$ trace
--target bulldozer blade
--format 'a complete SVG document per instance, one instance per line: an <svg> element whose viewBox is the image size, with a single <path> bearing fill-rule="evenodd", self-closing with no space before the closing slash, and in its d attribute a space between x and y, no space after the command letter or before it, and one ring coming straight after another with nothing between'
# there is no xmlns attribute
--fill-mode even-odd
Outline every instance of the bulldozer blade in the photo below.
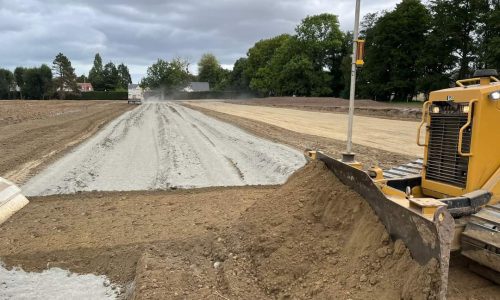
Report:
<svg viewBox="0 0 500 300"><path fill-rule="evenodd" d="M382 191L378 188L367 173L363 171L317 151L316 159L323 161L339 180L362 196L370 205L386 229L393 240L401 239L409 250L413 258L421 265L426 265L432 260L436 260L440 267L439 299L445 299L447 287L451 244L454 232L454 220L444 206L437 209L433 216L424 216L386 197Z"/></svg>
<svg viewBox="0 0 500 300"><path fill-rule="evenodd" d="M5 179L0 177L0 225L4 222L14 214L30 202L25 197L21 192L20 188L15 185L11 182Z"/></svg>

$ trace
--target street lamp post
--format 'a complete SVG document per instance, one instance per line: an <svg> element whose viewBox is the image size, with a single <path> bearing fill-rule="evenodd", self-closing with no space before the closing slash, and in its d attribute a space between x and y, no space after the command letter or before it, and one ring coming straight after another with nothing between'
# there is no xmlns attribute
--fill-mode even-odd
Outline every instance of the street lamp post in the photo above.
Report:
<svg viewBox="0 0 500 300"><path fill-rule="evenodd" d="M353 49L351 71L351 78L350 93L349 108L348 125L347 140L347 144L346 151L342 157L342 161L347 162L354 162L354 154L352 151L352 135L353 127L354 105L355 94L356 80L356 75L357 71L356 60L359 32L360 5L360 0L356 0L355 16L355 20L353 36Z"/></svg>

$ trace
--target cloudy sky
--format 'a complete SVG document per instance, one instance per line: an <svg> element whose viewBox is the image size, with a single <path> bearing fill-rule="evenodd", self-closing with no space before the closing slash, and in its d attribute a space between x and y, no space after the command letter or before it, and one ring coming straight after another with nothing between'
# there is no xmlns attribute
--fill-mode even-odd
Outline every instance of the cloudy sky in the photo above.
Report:
<svg viewBox="0 0 500 300"><path fill-rule="evenodd" d="M214 0L210 1L192 0L97 0L79 1L57 0L0 0L0 67L13 70L17 66L37 66L43 63L50 64L57 53L61 52L68 56L76 69L78 75L87 74L92 65L94 54L99 51L105 62L112 61L117 64L123 62L129 66L135 83L145 74L147 67L158 58L170 59L177 56L187 58L191 63L191 70L196 74L196 63L204 52L214 53L225 67L230 68L236 59L245 55L247 51L256 41L283 33L292 33L295 27L305 16L326 12L338 15L342 30L351 30L353 26L355 0ZM393 8L398 1L391 0L362 0L362 14Z"/></svg>

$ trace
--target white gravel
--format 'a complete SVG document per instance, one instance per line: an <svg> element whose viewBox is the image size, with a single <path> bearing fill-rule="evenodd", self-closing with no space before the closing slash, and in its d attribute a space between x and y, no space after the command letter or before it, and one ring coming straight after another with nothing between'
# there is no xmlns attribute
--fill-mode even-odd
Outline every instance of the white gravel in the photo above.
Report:
<svg viewBox="0 0 500 300"><path fill-rule="evenodd" d="M87 275L79 275L57 268L46 270L40 273L26 272L18 268L7 270L0 263L0 299L24 300L33 299L51 299L55 300L78 299L101 300L118 299L121 288L110 284L109 280L105 276Z"/></svg>
<svg viewBox="0 0 500 300"><path fill-rule="evenodd" d="M113 121L96 135L34 177L23 186L24 193L29 196L74 193L80 191L120 191L219 186L264 185L284 183L293 172L304 165L306 161L301 152L286 146L256 137L238 128L172 102L164 102L146 103L126 113Z"/></svg>

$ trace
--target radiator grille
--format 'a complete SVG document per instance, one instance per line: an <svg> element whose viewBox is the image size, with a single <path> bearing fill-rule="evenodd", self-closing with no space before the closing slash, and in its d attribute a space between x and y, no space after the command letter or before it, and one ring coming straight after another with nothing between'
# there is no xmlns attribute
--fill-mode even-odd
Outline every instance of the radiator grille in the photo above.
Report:
<svg viewBox="0 0 500 300"><path fill-rule="evenodd" d="M462 112L461 106L448 104L444 107L441 107L440 113L432 113L432 107L430 115L428 157L426 167L426 179L432 180L453 185L462 188L466 187L469 158L458 155L458 138L460 129L467 123L467 114ZM472 125L464 131L462 145L462 151L466 153L470 152Z"/></svg>

